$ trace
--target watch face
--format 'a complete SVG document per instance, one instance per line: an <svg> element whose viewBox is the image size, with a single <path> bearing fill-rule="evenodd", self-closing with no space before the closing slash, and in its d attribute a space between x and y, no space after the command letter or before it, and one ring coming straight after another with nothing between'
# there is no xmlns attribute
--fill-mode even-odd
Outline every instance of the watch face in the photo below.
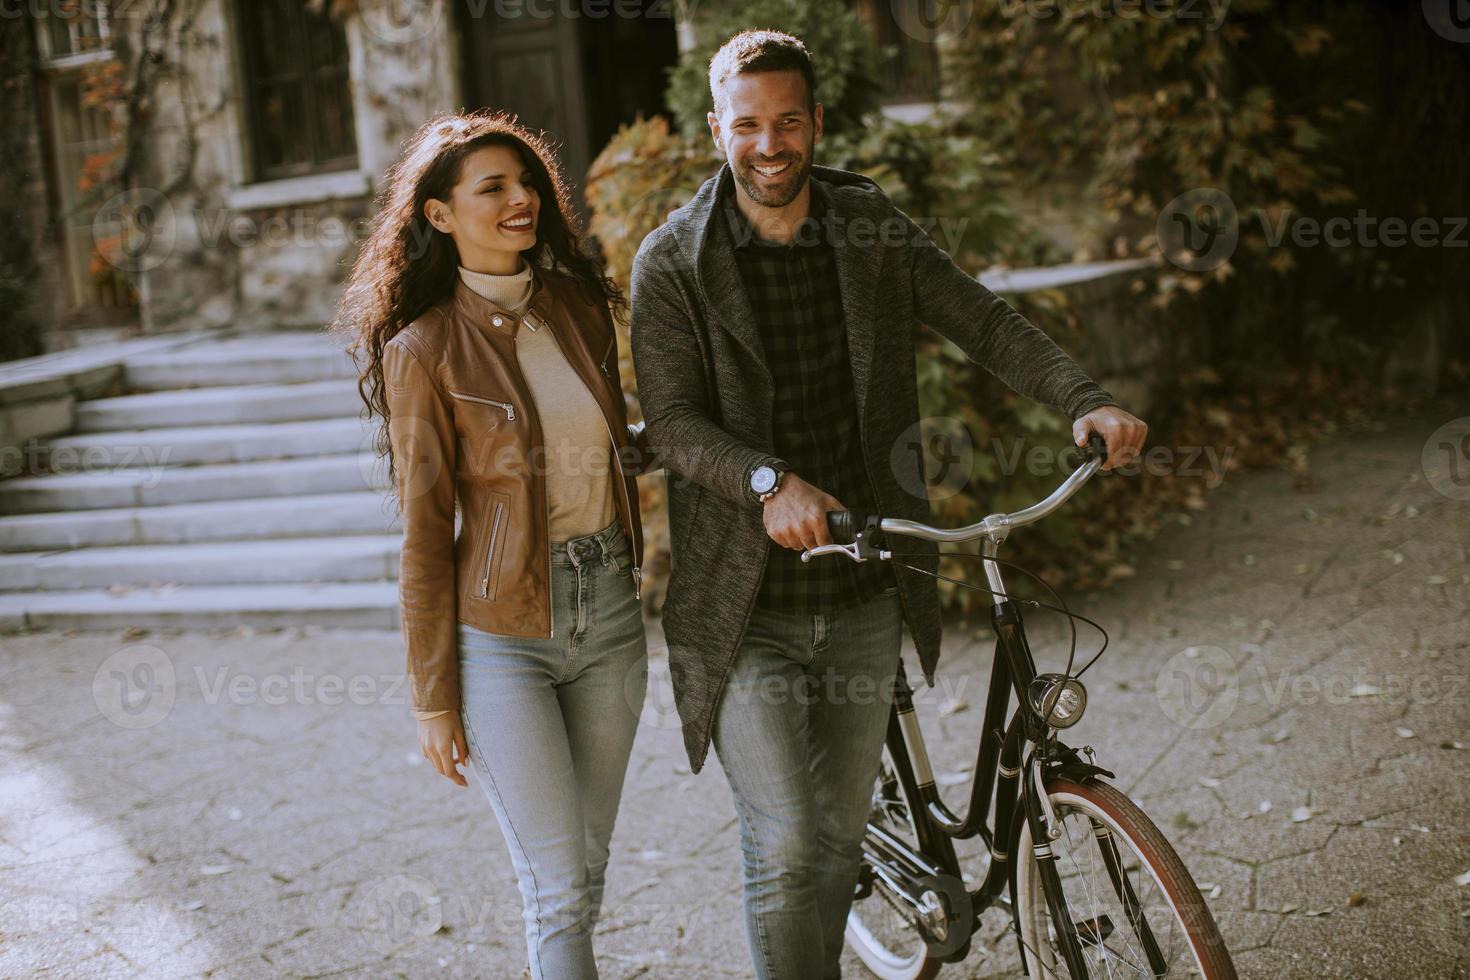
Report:
<svg viewBox="0 0 1470 980"><path fill-rule="evenodd" d="M758 494L762 494L771 490L776 485L776 472L771 466L760 466L753 472L751 479L751 486L753 491Z"/></svg>

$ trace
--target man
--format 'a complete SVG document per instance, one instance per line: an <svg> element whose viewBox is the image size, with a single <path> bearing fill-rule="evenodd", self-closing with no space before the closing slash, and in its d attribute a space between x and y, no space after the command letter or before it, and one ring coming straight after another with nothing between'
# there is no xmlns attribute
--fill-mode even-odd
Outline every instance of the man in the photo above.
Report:
<svg viewBox="0 0 1470 980"><path fill-rule="evenodd" d="M710 62L711 134L728 163L643 243L633 268L632 349L651 445L670 469L669 510L673 568L662 619L690 766L698 773L712 740L733 791L741 826L746 931L759 977L790 980L836 977L906 621L930 684L941 642L935 580L917 572L834 557L801 564L799 551L830 542L824 513L841 509L929 521L928 501L902 488L923 485L921 472L895 472L890 450L918 421L914 358L916 325L929 324L1018 391L1068 411L1079 445L1094 431L1108 442L1110 468L1127 463L1142 447L1146 426L1121 409L1042 333L962 270L866 177L812 165L823 122L809 53L797 38L775 31L747 31L729 40Z"/></svg>

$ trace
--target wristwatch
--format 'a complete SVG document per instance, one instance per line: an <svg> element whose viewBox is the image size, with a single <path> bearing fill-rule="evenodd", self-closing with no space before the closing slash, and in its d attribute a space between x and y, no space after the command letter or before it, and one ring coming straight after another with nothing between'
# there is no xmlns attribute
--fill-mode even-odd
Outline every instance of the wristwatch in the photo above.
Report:
<svg viewBox="0 0 1470 980"><path fill-rule="evenodd" d="M752 472L749 482L749 489L751 493L760 503L764 503L779 491L781 478L786 471L784 467L771 463L766 463L759 466Z"/></svg>

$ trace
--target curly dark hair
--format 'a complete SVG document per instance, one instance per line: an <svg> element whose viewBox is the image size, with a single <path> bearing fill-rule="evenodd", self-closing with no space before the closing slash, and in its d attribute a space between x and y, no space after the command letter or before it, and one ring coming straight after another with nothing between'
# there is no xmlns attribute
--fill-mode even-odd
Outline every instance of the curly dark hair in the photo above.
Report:
<svg viewBox="0 0 1470 980"><path fill-rule="evenodd" d="M448 200L462 175L463 164L472 153L489 145L514 149L532 175L531 182L541 199L535 246L521 253L530 264L570 275L591 301L608 309L616 318L626 318L627 303L617 283L603 275L602 267L586 246L581 216L577 213L551 140L521 125L511 113L482 110L470 113L444 114L430 120L409 140L400 159L385 174L371 231L356 257L330 329L345 345L359 371L358 387L368 418L381 417L375 447L379 457L387 458L390 486L396 498L398 487L388 434L390 412L386 399L382 359L385 344L434 305L452 296L458 276L459 255L451 236L434 228L423 212L428 199Z"/></svg>

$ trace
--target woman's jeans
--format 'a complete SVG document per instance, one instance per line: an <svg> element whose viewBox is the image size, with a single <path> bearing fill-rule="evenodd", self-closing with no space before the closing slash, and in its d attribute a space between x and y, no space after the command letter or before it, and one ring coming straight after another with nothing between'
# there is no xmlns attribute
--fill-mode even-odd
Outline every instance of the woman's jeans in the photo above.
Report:
<svg viewBox="0 0 1470 980"><path fill-rule="evenodd" d="M902 632L902 606L895 590L858 606L819 616L757 609L752 616L718 704L713 730L714 746L732 789L740 819L745 925L757 976L763 980L829 980L839 976L845 925L858 879L861 850L899 669Z"/></svg>
<svg viewBox="0 0 1470 980"><path fill-rule="evenodd" d="M505 837L518 877L531 973L535 980L582 980L597 977L591 939L601 906L610 840L647 682L647 651L640 603L635 596L631 548L618 522L601 532L551 547L553 638L520 638L489 633L459 624L463 724L471 758Z"/></svg>

